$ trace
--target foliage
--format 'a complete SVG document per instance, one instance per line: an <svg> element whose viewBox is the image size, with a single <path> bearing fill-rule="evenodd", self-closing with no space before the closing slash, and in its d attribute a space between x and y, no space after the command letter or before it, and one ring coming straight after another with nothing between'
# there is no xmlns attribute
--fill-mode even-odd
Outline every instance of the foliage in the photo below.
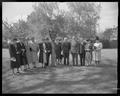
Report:
<svg viewBox="0 0 120 96"><path fill-rule="evenodd" d="M110 40L110 38L113 33L113 32L112 28L109 28L105 30L103 34L104 35L104 39Z"/></svg>
<svg viewBox="0 0 120 96"><path fill-rule="evenodd" d="M99 18L100 6L101 5L95 5L94 3L84 2L66 2L67 7L68 5L69 11L60 10L59 5L61 3L55 2L39 2L39 3L33 6L34 10L29 16L28 14L27 20L26 22L22 20L20 20L16 23L11 24L13 25L7 24L5 21L5 26L8 26L4 28L3 37L10 37L14 35L19 37L21 36L28 37L32 37L32 36L39 40L39 39L47 37L49 37L49 30L52 29L55 33L56 31L57 36L67 36L65 35L71 36L76 34L76 36L89 37L91 37L95 35L96 33L96 25Z"/></svg>
<svg viewBox="0 0 120 96"><path fill-rule="evenodd" d="M95 35L96 31L96 28L97 22L100 17L99 18L100 9L100 5L95 5L94 3L86 2L71 2L67 3L69 8L71 9L71 13L74 15L72 15L76 21L77 26L74 27L79 27L74 29L77 30L72 32L81 32L78 34L81 34L83 38L84 37L93 37L91 36Z"/></svg>

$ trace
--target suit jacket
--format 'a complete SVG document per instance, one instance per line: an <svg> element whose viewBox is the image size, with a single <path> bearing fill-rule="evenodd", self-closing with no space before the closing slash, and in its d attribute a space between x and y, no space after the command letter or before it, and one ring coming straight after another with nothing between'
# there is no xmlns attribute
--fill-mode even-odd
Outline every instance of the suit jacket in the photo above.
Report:
<svg viewBox="0 0 120 96"><path fill-rule="evenodd" d="M22 55L22 56L26 56L26 48L23 42L20 43L20 44Z"/></svg>
<svg viewBox="0 0 120 96"><path fill-rule="evenodd" d="M61 43L57 43L59 44L55 44L55 49L56 55L61 55L62 46Z"/></svg>
<svg viewBox="0 0 120 96"><path fill-rule="evenodd" d="M51 53L52 51L52 46L51 42L45 42L45 44L46 50L45 48L46 52L47 52Z"/></svg>
<svg viewBox="0 0 120 96"><path fill-rule="evenodd" d="M40 49L39 56L39 62L42 63L43 63L43 51L44 53L43 43L39 43L39 51Z"/></svg>
<svg viewBox="0 0 120 96"><path fill-rule="evenodd" d="M15 44L10 44L9 47L9 51L11 59L12 57L16 58L16 51L17 51L14 45Z"/></svg>
<svg viewBox="0 0 120 96"><path fill-rule="evenodd" d="M70 42L63 42L62 47L63 54L64 53L69 53L71 46Z"/></svg>
<svg viewBox="0 0 120 96"><path fill-rule="evenodd" d="M84 54L85 52L85 44L79 43L79 54Z"/></svg>
<svg viewBox="0 0 120 96"><path fill-rule="evenodd" d="M74 40L72 40L71 43L71 52L74 53L78 53L79 49L79 42L78 42Z"/></svg>
<svg viewBox="0 0 120 96"><path fill-rule="evenodd" d="M21 46L20 42L17 42L16 45L17 54L20 55L18 54L22 54Z"/></svg>

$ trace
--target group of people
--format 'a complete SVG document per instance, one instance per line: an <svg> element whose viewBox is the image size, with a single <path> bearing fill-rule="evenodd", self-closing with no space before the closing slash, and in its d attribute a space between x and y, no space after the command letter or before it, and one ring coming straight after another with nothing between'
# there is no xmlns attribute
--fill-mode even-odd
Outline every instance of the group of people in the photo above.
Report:
<svg viewBox="0 0 120 96"><path fill-rule="evenodd" d="M15 73L15 69L17 69L17 73L20 73L20 70L22 70L24 71L28 69L31 69L30 66L31 63L33 66L33 68L36 68L38 63L41 63L43 68L45 68L49 66L50 64L50 60L52 53L53 49L52 42L48 39L50 38L42 39L42 41L38 43L35 40L35 38L15 38L11 40L9 44L10 62L11 68L14 75ZM99 38L95 38L97 39L93 41L89 39L88 40L84 40L81 38L77 38L74 36L70 39L66 37L64 39L58 38L56 38L54 42L54 46L56 58L56 65L59 64L70 65L70 61L69 59L71 53L72 59L72 64L73 66L77 66L79 65L81 66L90 65L93 60L95 60L95 63L98 64L100 63L101 58L101 54L102 44L99 40ZM78 61L79 60L81 61Z"/></svg>

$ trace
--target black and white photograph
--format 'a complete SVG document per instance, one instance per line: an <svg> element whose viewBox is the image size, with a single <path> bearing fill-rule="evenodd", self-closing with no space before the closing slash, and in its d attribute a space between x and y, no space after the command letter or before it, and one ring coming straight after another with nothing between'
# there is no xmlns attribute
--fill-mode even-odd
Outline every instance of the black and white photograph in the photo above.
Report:
<svg viewBox="0 0 120 96"><path fill-rule="evenodd" d="M118 75L117 69L118 65L118 8L118 2L2 2L2 93L5 94L11 93L28 94L36 93L39 94L64 94L62 93L71 94L113 94L117 94L118 88L118 79L117 75Z"/></svg>

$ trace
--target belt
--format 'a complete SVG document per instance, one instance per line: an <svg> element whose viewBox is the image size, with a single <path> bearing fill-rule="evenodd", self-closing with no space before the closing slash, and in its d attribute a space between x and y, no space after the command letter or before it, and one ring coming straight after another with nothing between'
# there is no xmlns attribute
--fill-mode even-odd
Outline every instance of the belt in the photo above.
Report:
<svg viewBox="0 0 120 96"><path fill-rule="evenodd" d="M86 50L86 52L90 52L90 50Z"/></svg>

